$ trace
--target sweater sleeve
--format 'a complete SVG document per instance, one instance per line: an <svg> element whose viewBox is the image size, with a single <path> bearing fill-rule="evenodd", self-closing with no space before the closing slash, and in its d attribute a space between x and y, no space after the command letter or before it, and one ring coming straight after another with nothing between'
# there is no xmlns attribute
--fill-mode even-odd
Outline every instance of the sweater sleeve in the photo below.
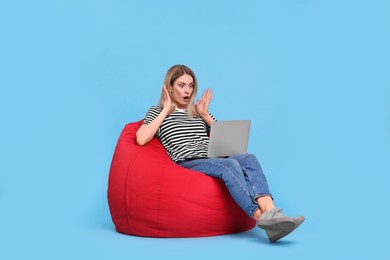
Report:
<svg viewBox="0 0 390 260"><path fill-rule="evenodd" d="M145 116L143 123L144 124L146 125L153 121L161 112L161 108L156 106L151 106Z"/></svg>
<svg viewBox="0 0 390 260"><path fill-rule="evenodd" d="M206 129L207 133L209 133L211 129L210 126L209 127L206 123ZM213 115L209 112L209 114L213 120L213 121L217 121Z"/></svg>

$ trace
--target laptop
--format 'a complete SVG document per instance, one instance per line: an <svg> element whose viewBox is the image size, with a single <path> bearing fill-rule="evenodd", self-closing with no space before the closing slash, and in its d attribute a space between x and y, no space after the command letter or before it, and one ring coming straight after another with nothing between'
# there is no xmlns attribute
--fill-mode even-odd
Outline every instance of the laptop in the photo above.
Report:
<svg viewBox="0 0 390 260"><path fill-rule="evenodd" d="M219 157L225 157L230 156L234 154L238 154L247 153L248 144L251 120L228 120L224 121L215 121L211 123L210 137L208 151L208 158Z"/></svg>

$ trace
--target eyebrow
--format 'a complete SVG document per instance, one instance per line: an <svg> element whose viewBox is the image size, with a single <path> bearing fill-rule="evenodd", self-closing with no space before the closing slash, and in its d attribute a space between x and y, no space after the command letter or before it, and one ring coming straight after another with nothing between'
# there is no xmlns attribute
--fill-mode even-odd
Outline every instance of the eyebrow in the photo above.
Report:
<svg viewBox="0 0 390 260"><path fill-rule="evenodd" d="M185 82L181 81L179 81L178 84L183 84L181 83L186 84ZM192 83L191 81L188 85L194 84L193 80Z"/></svg>

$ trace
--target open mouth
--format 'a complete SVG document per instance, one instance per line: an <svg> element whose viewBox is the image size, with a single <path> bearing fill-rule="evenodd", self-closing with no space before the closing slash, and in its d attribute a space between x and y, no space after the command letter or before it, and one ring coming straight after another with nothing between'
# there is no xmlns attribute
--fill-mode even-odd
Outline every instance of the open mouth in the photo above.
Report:
<svg viewBox="0 0 390 260"><path fill-rule="evenodd" d="M188 96L183 98L185 101L188 101L190 97Z"/></svg>

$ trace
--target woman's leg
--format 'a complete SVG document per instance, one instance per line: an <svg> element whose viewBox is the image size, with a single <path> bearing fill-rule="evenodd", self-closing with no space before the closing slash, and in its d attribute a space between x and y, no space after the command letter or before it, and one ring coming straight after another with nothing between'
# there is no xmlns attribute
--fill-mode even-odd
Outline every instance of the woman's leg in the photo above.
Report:
<svg viewBox="0 0 390 260"><path fill-rule="evenodd" d="M242 209L252 218L258 219L259 212L255 213L258 209L258 205L253 199L252 194L253 192L250 188L248 189L244 174L240 165L237 161L233 159L221 158L210 158L206 159L197 159L184 161L178 164L184 167L190 169L205 173L207 175L221 179L225 184L233 198Z"/></svg>
<svg viewBox="0 0 390 260"><path fill-rule="evenodd" d="M241 166L244 173L244 177L248 186L252 192L251 196L252 196L253 200L258 204L261 211L265 212L273 208L275 208L267 181L262 169L255 155L251 154L238 154L229 157L229 159L233 159L237 161Z"/></svg>
<svg viewBox="0 0 390 260"><path fill-rule="evenodd" d="M297 228L304 220L304 217L292 218L284 216L281 210L274 206L267 182L259 163L254 155L236 155L228 158L220 158L200 159L190 160L179 163L183 167L205 173L210 176L216 177L223 180L230 193L237 203L248 215L256 220L258 227L265 229L270 242L274 242L287 235ZM260 211L259 207L263 208Z"/></svg>
<svg viewBox="0 0 390 260"><path fill-rule="evenodd" d="M304 220L303 216L296 218L287 217L283 213L281 209L275 207L265 176L257 159L253 154L240 154L229 157L231 159L237 160L241 167L245 175L245 178L250 188L251 186L254 193L253 199L257 202L261 211L261 216L256 219L258 226L266 230L267 235L270 241L274 242L287 235L297 228ZM258 215L257 211L254 215Z"/></svg>

